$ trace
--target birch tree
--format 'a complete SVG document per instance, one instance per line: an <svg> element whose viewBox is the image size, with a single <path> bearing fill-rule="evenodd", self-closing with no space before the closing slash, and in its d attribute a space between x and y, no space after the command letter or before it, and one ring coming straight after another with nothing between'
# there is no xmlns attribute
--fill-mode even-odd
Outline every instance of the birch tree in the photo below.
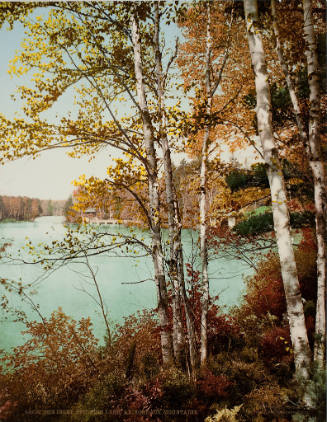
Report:
<svg viewBox="0 0 327 422"><path fill-rule="evenodd" d="M290 231L289 218L289 212L287 207L285 186L277 149L273 135L272 127L271 104L268 76L266 68L265 57L258 17L258 6L256 0L245 0L244 4L248 41L255 81L257 103L256 110L258 129L264 158L267 168L267 172L271 193L273 219L280 262L287 307L287 312L290 329L290 333L294 355L296 375L306 380L309 378L309 368L311 360L311 354L307 336L303 307Z"/></svg>
<svg viewBox="0 0 327 422"><path fill-rule="evenodd" d="M303 0L303 8L304 18L303 27L305 43L305 53L307 61L307 67L308 81L310 93L309 104L309 126L308 147L309 161L313 176L314 184L314 196L316 212L317 261L317 299L316 312L314 358L321 366L323 364L325 355L326 329L326 246L325 242L326 236L326 214L327 210L326 199L326 182L325 167L322 155L320 137L320 99L319 74L317 48L314 31L312 12L312 2L309 0Z"/></svg>
<svg viewBox="0 0 327 422"><path fill-rule="evenodd" d="M207 336L207 319L209 295L208 261L207 240L207 174L208 148L210 129L209 125L207 123L205 130L202 146L200 172L200 198L199 203L200 213L199 217L200 221L200 245L201 267L202 284L201 313L201 365L206 364L208 351ZM205 68L205 84L206 114L210 115L211 110L212 96L210 92L210 65L212 45L212 40L210 27L211 23L211 9L210 2L207 2L207 18L206 39Z"/></svg>
<svg viewBox="0 0 327 422"><path fill-rule="evenodd" d="M305 125L303 120L299 102L294 84L290 73L288 68L288 64L284 56L283 49L281 43L281 39L279 31L275 0L271 0L271 4L272 24L275 41L275 46L279 61L283 71L289 92L296 121L299 132L300 138L304 146L307 146L307 134L305 129Z"/></svg>
<svg viewBox="0 0 327 422"><path fill-rule="evenodd" d="M157 159L154 144L154 137L152 124L150 118L150 114L147 105L143 80L141 53L139 37L139 32L136 13L132 13L131 19L132 27L132 37L134 50L135 70L137 85L137 92L139 104L142 112L143 128L146 152L151 168L149 176L149 192L150 206L152 217L154 224L152 228L153 236L153 251L155 272L160 292L164 292L164 296L158 293L159 315L164 322L161 326L168 334L168 321L167 312L160 309L161 306L167 308L168 304L167 289L165 288L164 269L164 264L160 232L161 228L160 224L158 182L158 172L156 164ZM180 304L180 290L178 281L174 283L177 277L173 274L173 298L174 314L173 318L174 330L174 340L173 345L176 357L179 362L183 346L183 337ZM171 358L171 352L168 339L166 339L163 331L161 336L163 351L166 362ZM166 167L171 176L169 150L166 145L165 157ZM160 65L157 50L157 69L159 80L159 95L162 96L161 87ZM156 39L157 46L159 42L158 38L159 34L158 28L159 22L158 9L156 9ZM172 184L172 180L168 180L167 188L171 193ZM170 220L170 231L174 223ZM172 217L171 211L168 216ZM162 102L160 97L159 102ZM163 305L160 305L162 301Z"/></svg>
<svg viewBox="0 0 327 422"><path fill-rule="evenodd" d="M311 1L303 2L304 10L304 25L303 25L305 44L305 53L307 60L308 82L310 94L309 117L309 124L306 125L300 108L300 104L289 68L288 64L283 53L282 42L279 30L277 13L275 0L271 0L272 24L278 58L285 77L297 125L299 136L305 150L309 162L313 177L314 193L314 200L316 212L317 265L317 289L316 322L315 332L316 336L314 350L314 359L320 363L324 362L325 336L325 320L326 312L325 308L326 294L326 247L325 243L326 217L326 180L325 169L322 155L320 135L319 131L320 123L320 99L319 76L317 49L313 26L312 11ZM309 135L306 131L306 126L309 126Z"/></svg>
<svg viewBox="0 0 327 422"><path fill-rule="evenodd" d="M181 236L182 224L178 201L173 179L173 171L170 148L167 133L166 120L164 106L164 97L168 68L176 57L178 45L177 41L174 55L169 60L165 74L163 73L162 58L162 54L160 46L160 17L161 15L159 3L155 3L155 10L154 44L155 52L157 89L159 136L161 143L165 177L165 186L168 220L169 246L169 275L172 282L173 331L173 342L175 359L178 364L182 364L182 353L185 346L185 341L184 330L182 318L182 306L184 307L190 358L190 365L193 373L196 365L196 351L194 325L193 318L189 304L185 286L184 273L184 264L182 240Z"/></svg>
<svg viewBox="0 0 327 422"><path fill-rule="evenodd" d="M225 119L234 108L242 84L238 85L232 77L234 65L230 52L233 44L239 44L235 36L234 15L233 2L226 3L207 1L189 9L184 19L180 24L185 30L185 37L186 41L182 46L178 61L183 75L185 92L189 93L195 90L193 101L193 114L189 123L191 129L188 135L188 152L192 155L199 157L199 177L197 183L199 214L199 229L201 280L201 300L200 353L201 364L205 366L208 354L207 333L207 315L209 296L208 256L208 224L209 196L209 155L219 155L219 145L217 149L217 141L219 129L223 132L227 126ZM189 66L191 60L194 64L190 70Z"/></svg>
<svg viewBox="0 0 327 422"><path fill-rule="evenodd" d="M222 62L218 71L214 72L212 63L213 59L213 40L211 31L212 19L212 1L207 1L206 6L207 17L206 34L205 63L205 81L204 90L205 112L205 120L207 120L204 130L204 134L202 142L200 172L200 196L199 200L200 242L201 272L202 279L201 320L201 348L200 352L201 358L201 365L205 365L208 357L207 320L209 297L208 255L208 244L207 240L208 234L208 161L210 142L210 131L211 127L210 118L212 111L213 98L219 87L229 54L229 40L228 38L225 50L222 54Z"/></svg>
<svg viewBox="0 0 327 422"><path fill-rule="evenodd" d="M90 157L102 148L110 146L125 154L126 160L116 159L116 166L110 166L107 171L109 178L102 184L95 180L90 181L102 189L109 186L127 190L135 199L144 213L152 238L152 254L157 291L159 324L161 329L162 358L165 366L173 362L173 347L168 315L168 299L161 234L160 207L158 184L158 159L155 147L155 136L146 97L145 84L152 89L148 78L150 66L154 63L153 57L143 56L142 62L141 40L139 21L146 20L153 5L139 7L135 4L114 3L108 5L84 2L80 3L60 4L49 9L48 19L40 17L35 21L22 18L23 22L30 33L25 50L14 60L24 62L24 71L35 70L34 88L21 87L20 92L25 102L25 113L30 120L18 119L13 122L2 116L2 133L8 142L3 147L5 160L27 155L36 155L44 149L59 148L72 148L71 155L77 157L85 154ZM57 102L69 87L75 87L78 97L76 104L78 119L67 116L62 117L57 124L47 122L40 114ZM119 118L113 105L122 94L126 97L136 112L131 117ZM147 183L148 205L137 192L137 183ZM150 38L143 24L142 37ZM12 65L13 72L22 73ZM19 138L19 145L14 141Z"/></svg>

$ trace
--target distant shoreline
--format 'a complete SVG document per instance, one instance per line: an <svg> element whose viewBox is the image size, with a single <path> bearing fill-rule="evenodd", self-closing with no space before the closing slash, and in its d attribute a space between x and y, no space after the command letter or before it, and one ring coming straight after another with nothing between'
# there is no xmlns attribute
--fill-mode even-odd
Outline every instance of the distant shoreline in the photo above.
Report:
<svg viewBox="0 0 327 422"><path fill-rule="evenodd" d="M47 215L40 215L42 216L38 216L33 219L27 219L25 220L23 219L7 218L0 220L0 224L13 223L18 223L31 222L35 222L36 219L42 217L65 217L62 215L51 215L53 216Z"/></svg>

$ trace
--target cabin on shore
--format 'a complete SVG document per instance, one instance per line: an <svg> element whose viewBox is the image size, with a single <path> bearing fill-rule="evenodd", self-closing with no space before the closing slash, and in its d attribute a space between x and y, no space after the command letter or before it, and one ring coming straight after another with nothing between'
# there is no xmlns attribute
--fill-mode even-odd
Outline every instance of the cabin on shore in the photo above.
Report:
<svg viewBox="0 0 327 422"><path fill-rule="evenodd" d="M85 213L83 213L85 217L90 218L95 218L97 214L97 210L94 208L88 208L83 212Z"/></svg>

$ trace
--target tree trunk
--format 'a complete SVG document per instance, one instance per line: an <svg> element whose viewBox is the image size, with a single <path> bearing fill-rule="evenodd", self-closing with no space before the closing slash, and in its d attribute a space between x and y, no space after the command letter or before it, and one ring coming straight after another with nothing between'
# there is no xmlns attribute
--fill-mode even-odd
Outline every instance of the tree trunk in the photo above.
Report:
<svg viewBox="0 0 327 422"><path fill-rule="evenodd" d="M201 314L201 365L205 365L207 360L208 351L207 336L207 319L209 295L208 263L207 240L207 195L206 191L207 185L207 149L209 137L209 128L206 128L203 140L201 161L200 178L200 251L202 275L202 279Z"/></svg>
<svg viewBox="0 0 327 422"><path fill-rule="evenodd" d="M314 356L315 361L322 366L324 362L325 353L326 331L326 246L325 242L326 230L326 179L324 163L322 156L320 134L320 98L319 77L318 72L319 68L317 51L313 25L312 12L312 2L309 0L303 0L304 24L305 53L307 60L308 81L310 92L309 131L309 159L314 181L314 193L316 213L317 260L317 297L316 312Z"/></svg>
<svg viewBox="0 0 327 422"><path fill-rule="evenodd" d="M306 329L303 307L290 231L288 206L287 208L285 186L277 149L273 136L271 117L271 100L263 46L258 20L257 0L244 0L244 4L247 28L248 43L255 77L255 81L257 102L256 111L259 133L271 191L272 207L274 226L280 260L282 276L287 306L287 312L295 363L296 375L306 381L309 377L308 371L311 360L311 354Z"/></svg>
<svg viewBox="0 0 327 422"><path fill-rule="evenodd" d="M326 327L325 322L326 311L325 307L326 291L326 245L324 241L326 226L326 204L326 179L324 165L321 152L321 144L319 136L320 102L320 98L318 78L318 61L316 53L316 46L312 24L311 2L306 2L306 8L304 14L304 31L306 42L306 53L308 65L308 80L310 92L310 115L309 128L311 139L310 141L305 131L298 100L288 69L287 65L282 53L276 15L275 0L271 0L273 23L273 27L276 40L276 47L278 55L286 80L296 119L300 137L306 149L310 165L313 175L315 198L316 218L317 258L317 293L316 316L316 325L315 330L316 338L314 352L314 360L320 363L324 363L325 337L325 331Z"/></svg>
<svg viewBox="0 0 327 422"><path fill-rule="evenodd" d="M170 365L173 361L173 354L172 339L169 327L168 308L168 297L164 269L164 263L161 239L160 210L158 187L158 180L157 159L155 150L152 124L146 100L145 90L143 80L143 75L141 55L141 47L139 37L139 30L136 16L133 13L131 17L132 31L132 37L134 53L134 59L137 95L142 117L145 147L148 163L148 178L149 200L151 227L150 227L152 238L152 256L157 290L158 308L158 314L161 331L161 341L163 364Z"/></svg>
<svg viewBox="0 0 327 422"><path fill-rule="evenodd" d="M112 346L112 341L111 332L110 328L109 323L105 309L105 304L103 301L102 295L96 278L96 274L93 269L89 261L88 256L86 251L84 251L85 261L87 267L90 273L95 287L97 292L98 300L100 300L96 303L99 305L105 324L107 333L107 339L106 343L109 348L113 347Z"/></svg>
<svg viewBox="0 0 327 422"><path fill-rule="evenodd" d="M307 134L305 130L305 126L303 121L299 103L293 82L290 74L288 68L288 66L284 57L282 50L277 20L275 0L271 0L272 21L274 34L275 38L277 55L285 77L296 120L299 132L300 139L303 143L304 147L307 147Z"/></svg>
<svg viewBox="0 0 327 422"><path fill-rule="evenodd" d="M172 303L173 325L173 346L175 361L179 367L182 363L182 358L185 341L182 321L181 306L181 299L180 276L178 272L178 257L175 253L175 242L176 236L180 236L180 222L175 220L175 207L172 172L172 168L169 144L165 131L163 105L163 92L164 90L162 78L162 67L160 46L160 42L159 38L160 30L159 3L155 3L155 10L154 40L155 50L156 70L158 101L159 127L159 138L160 136L163 152L163 158L165 174L165 186L168 211L168 227L170 248L169 267L169 274L172 284Z"/></svg>
<svg viewBox="0 0 327 422"><path fill-rule="evenodd" d="M170 149L166 132L164 110L164 92L161 55L159 40L160 27L159 8L159 3L155 3L155 31L154 36L157 80L158 94L159 132L162 146L165 177L166 198L168 210L168 226L170 251L169 264L169 273L173 287L172 301L173 319L173 342L175 359L177 364L182 364L182 354L185 343L185 338L181 312L182 304L184 305L189 348L191 372L195 371L195 358L196 356L194 326L193 319L191 314L185 287L183 252L181 236L182 225L179 211L178 202L173 180L173 173Z"/></svg>
<svg viewBox="0 0 327 422"><path fill-rule="evenodd" d="M200 213L200 252L202 272L202 283L201 312L201 348L200 353L202 366L206 364L208 354L207 333L207 319L209 296L208 262L207 239L207 173L208 147L210 131L209 123L206 123L201 155L200 180L200 199L199 203ZM210 1L207 4L207 23L206 46L205 60L206 66L205 82L206 102L206 117L210 115L212 99L210 93L211 84L210 81L210 59L212 47L212 40L210 28L211 22L211 14Z"/></svg>

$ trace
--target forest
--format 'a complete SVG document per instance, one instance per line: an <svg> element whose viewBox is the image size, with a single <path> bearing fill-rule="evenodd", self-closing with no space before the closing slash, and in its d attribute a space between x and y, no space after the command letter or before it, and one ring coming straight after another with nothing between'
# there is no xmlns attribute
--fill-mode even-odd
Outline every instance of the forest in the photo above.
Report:
<svg viewBox="0 0 327 422"><path fill-rule="evenodd" d="M36 217L48 215L64 215L64 207L67 201L42 200L35 198L24 197L8 196L0 195L0 221L33 221Z"/></svg>
<svg viewBox="0 0 327 422"><path fill-rule="evenodd" d="M37 245L27 242L30 257L24 261L51 271L69 262L85 262L97 291L97 304L105 322L104 343L95 337L90 317L76 321L59 308L46 318L30 300L38 317L35 321L18 314L17 319L25 323L26 343L1 354L0 393L0 420L13 421L220 421L324 421L326 416L326 180L326 3L319 0L255 0L233 1L205 0L201 1L93 2L0 2L0 23L8 29L23 25L26 37L8 66L12 76L28 78L29 85L20 85L15 96L23 105L18 118L0 114L1 163L62 148L73 158L108 156L108 166L103 178L80 176L75 182L75 193L66 206L68 223L65 239ZM150 256L157 301L156 308L126 316L124 324L111 325L91 262L93 255ZM223 307L211 292L210 257L214 254L232 254L236 259L245 261L255 272L244 281L245 292L241 302L232 308ZM87 224L84 217L91 208L98 218L132 221L129 234ZM199 267L186 260L182 236L185 228L196 230ZM14 290L20 296L29 295L23 283L2 278L3 308L8 311L5 296ZM70 112L58 112L64 103L69 102Z"/></svg>

